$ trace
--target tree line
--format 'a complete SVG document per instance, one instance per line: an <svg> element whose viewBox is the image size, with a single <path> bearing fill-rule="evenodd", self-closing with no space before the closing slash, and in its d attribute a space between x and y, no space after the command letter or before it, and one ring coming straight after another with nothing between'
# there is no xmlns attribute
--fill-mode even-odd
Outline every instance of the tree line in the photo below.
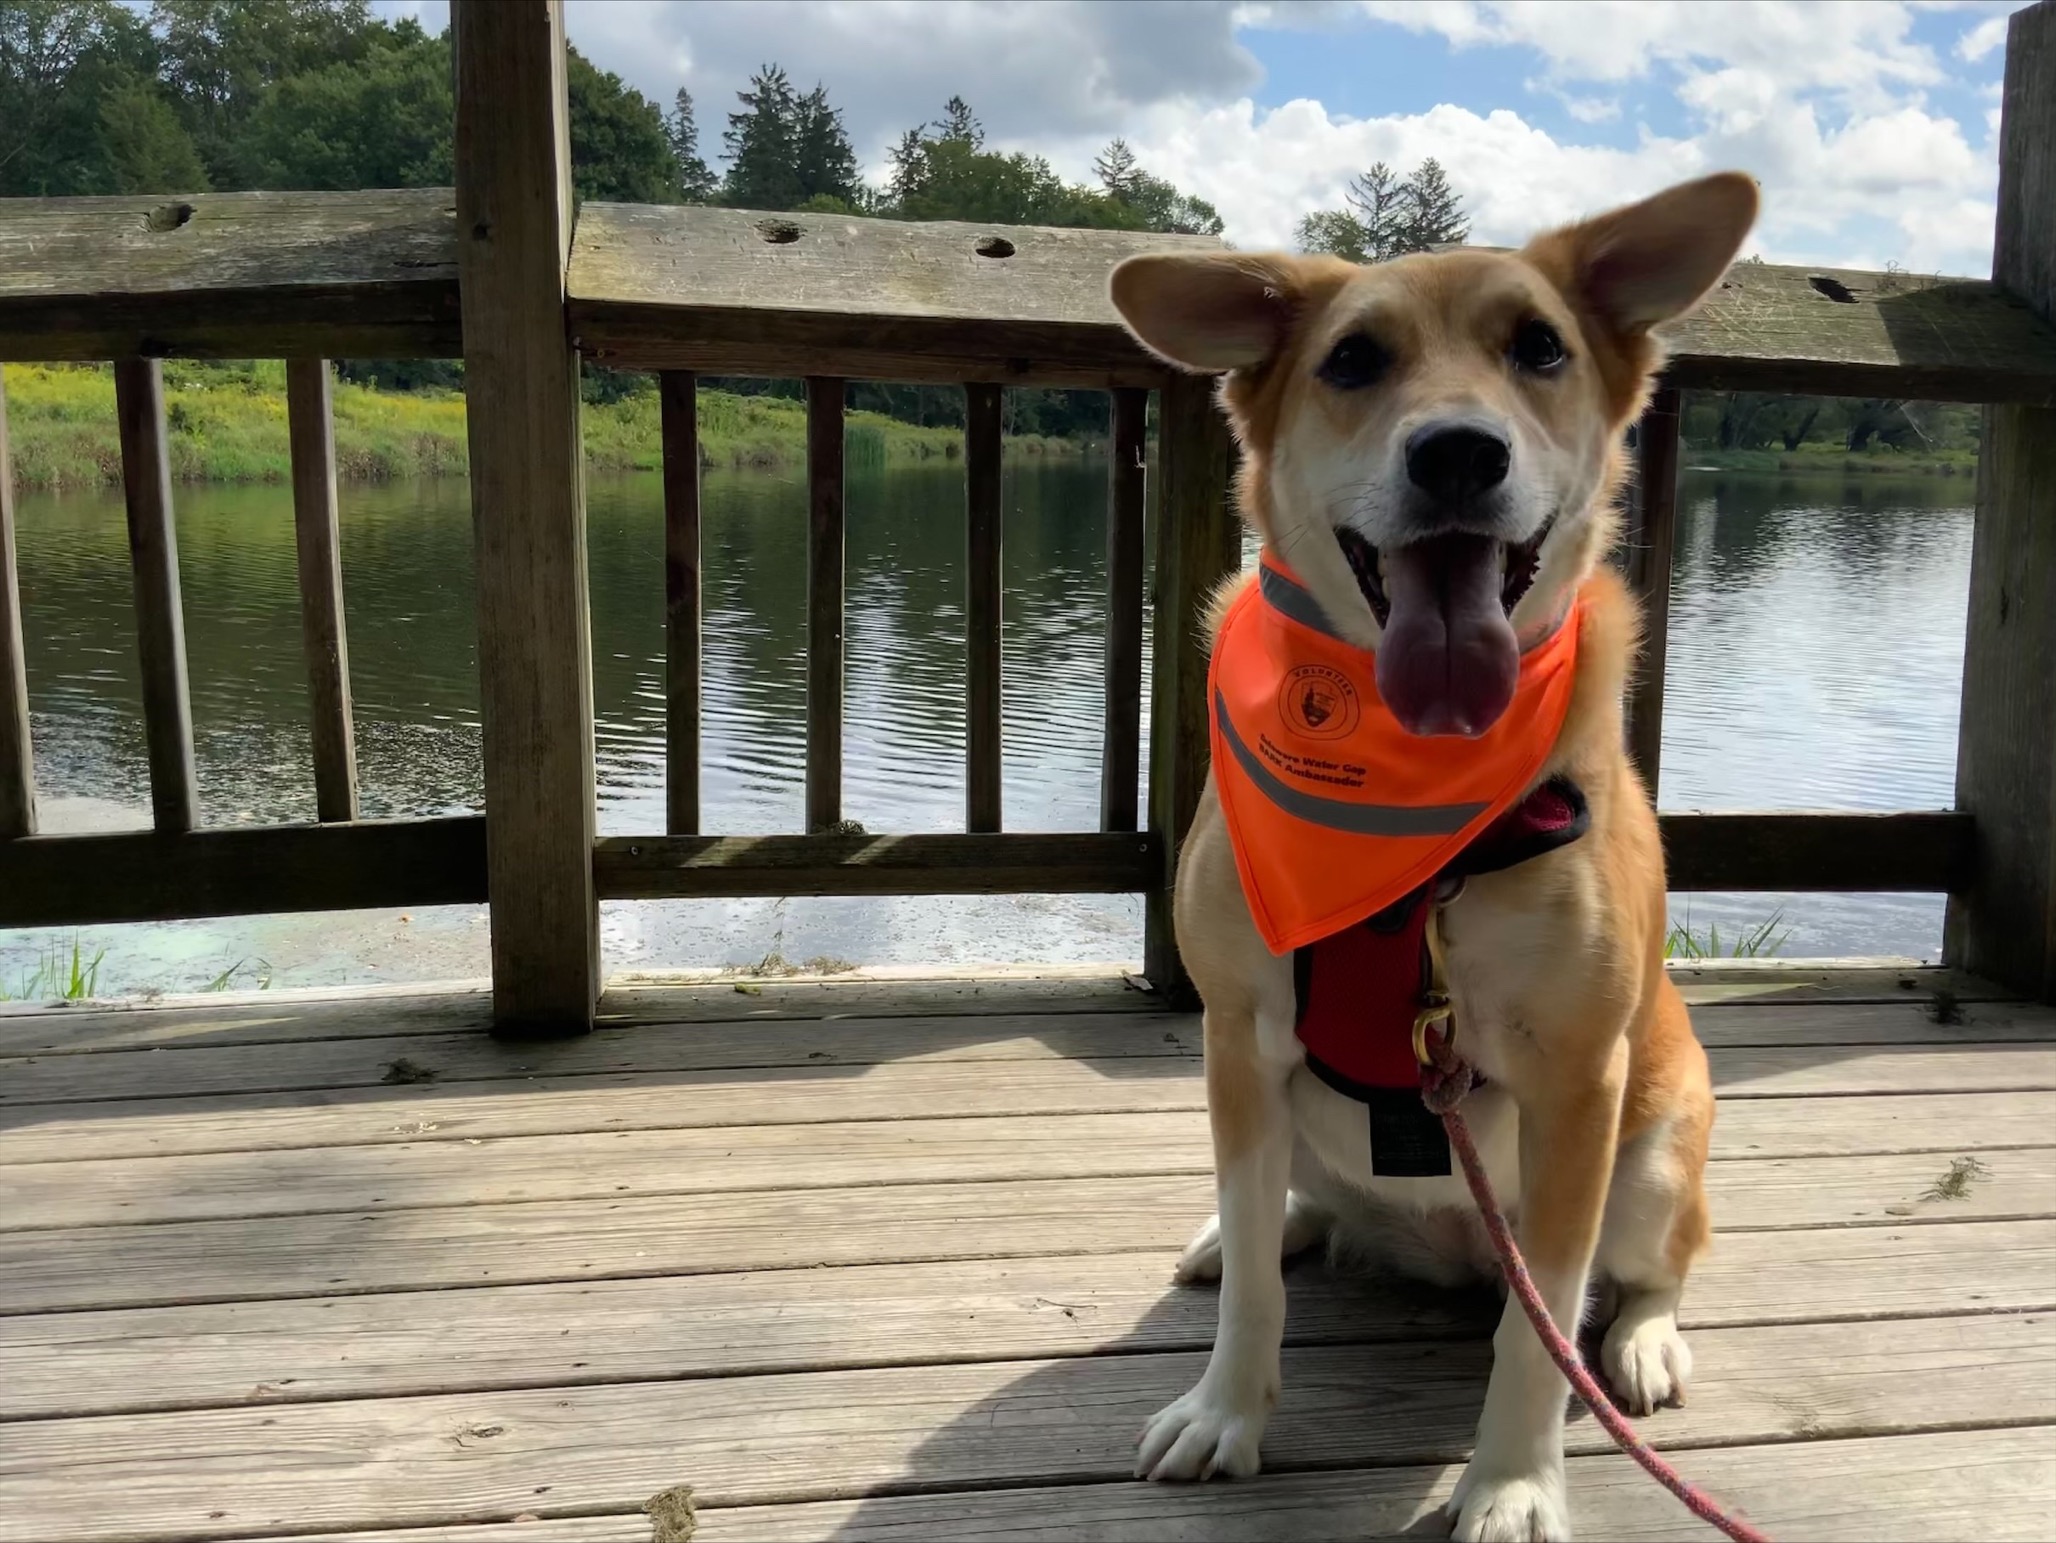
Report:
<svg viewBox="0 0 2056 1543"><path fill-rule="evenodd" d="M448 185L453 175L454 94L449 36L428 34L414 19L382 20L361 0L153 0L146 11L114 0L3 0L0 28L0 197ZM821 84L802 90L774 63L759 69L725 117L718 173L704 155L693 97L681 88L667 111L572 48L567 60L572 177L579 198L861 214L871 217L1221 233L1218 211L1147 172L1118 139L1098 159L1095 184L1067 183L1043 157L989 149L974 110L959 97L900 138L883 188L867 183L841 114ZM1009 428L1052 435L1104 430L1106 402L1091 392L1009 392ZM960 392L866 384L853 388L853 403L931 425L962 423ZM356 361L344 367L355 378L399 388L459 379L449 363ZM587 390L602 399L640 388L639 380L594 370ZM740 391L796 391L794 383L721 382Z"/></svg>
<svg viewBox="0 0 2056 1543"><path fill-rule="evenodd" d="M1858 454L1880 448L1920 455L1977 450L1982 416L1975 406L1896 399L1827 398L1756 392L1696 392L1689 394L1680 430L1685 443L1701 450L1797 452L1804 445L1839 447L1846 453Z"/></svg>
<svg viewBox="0 0 2056 1543"><path fill-rule="evenodd" d="M1330 253L1358 263L1374 263L1467 241L1470 226L1460 199L1437 160L1428 157L1404 178L1382 160L1353 178L1345 190L1343 209L1312 212L1301 220L1296 231L1297 244L1305 251Z"/></svg>
<svg viewBox="0 0 2056 1543"><path fill-rule="evenodd" d="M116 0L0 0L0 197L448 185L453 175L454 92L449 34L429 35L414 19L382 20L364 0L151 0L147 10ZM681 87L666 110L571 48L567 62L572 175L579 198L857 214L881 218L1104 228L1219 235L1224 225L1215 207L1150 172L1121 138L1096 157L1090 182L1068 182L1040 155L991 149L973 106L953 95L935 118L907 128L890 150L882 183L867 180L841 114L820 82L804 90L774 63L759 68L722 119L718 170L704 151L694 98ZM1846 403L1742 393L1696 398L1685 423L1691 444L1740 451L1840 437L1849 449L1974 444L1967 417L1893 401ZM1463 199L1433 158L1403 174L1381 161L1351 180L1340 208L1310 212L1296 230L1299 247L1369 263L1468 239ZM1008 429L1057 435L1105 431L1106 398L1093 392L1009 391ZM853 385L853 404L932 426L962 424L962 393L940 387ZM454 383L459 367L436 361L354 361L346 372L389 387ZM646 387L640 378L590 371L587 392L603 399ZM797 382L726 381L731 390L798 394Z"/></svg>

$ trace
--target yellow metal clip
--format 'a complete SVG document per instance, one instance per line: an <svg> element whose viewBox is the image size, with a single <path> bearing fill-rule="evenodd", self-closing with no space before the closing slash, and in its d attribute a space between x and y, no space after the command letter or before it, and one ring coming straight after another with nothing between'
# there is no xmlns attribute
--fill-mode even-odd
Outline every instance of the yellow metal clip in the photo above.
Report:
<svg viewBox="0 0 2056 1543"><path fill-rule="evenodd" d="M1412 1034L1413 1049L1419 1065L1432 1067L1435 1063L1429 1049L1428 1037L1431 1027L1437 1024L1447 1025L1443 1037L1444 1048L1453 1046L1455 1035L1454 1009L1446 994L1439 991L1430 991L1424 995L1421 1006L1414 1018Z"/></svg>
<svg viewBox="0 0 2056 1543"><path fill-rule="evenodd" d="M1453 1048L1456 1035L1453 1006L1447 990L1447 975L1440 926L1440 906L1430 910L1425 929L1425 938L1430 960L1430 988L1422 994L1421 1005L1415 1016L1412 1034L1413 1049L1419 1066L1428 1067L1436 1064L1429 1050L1428 1034L1433 1025L1445 1025L1442 1042L1445 1051Z"/></svg>

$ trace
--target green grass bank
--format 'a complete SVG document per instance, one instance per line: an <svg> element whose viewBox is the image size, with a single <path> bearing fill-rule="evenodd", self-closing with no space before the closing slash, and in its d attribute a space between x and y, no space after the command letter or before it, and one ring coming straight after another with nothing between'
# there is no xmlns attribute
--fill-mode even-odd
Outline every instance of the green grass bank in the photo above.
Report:
<svg viewBox="0 0 2056 1543"><path fill-rule="evenodd" d="M284 482L290 474L283 363L167 362L164 369L171 472L178 481ZM4 372L14 483L22 490L75 490L120 484L120 462L111 371L103 365L14 365ZM333 394L338 475L349 481L466 475L468 464L464 400L454 392L384 392L338 381ZM703 462L709 466L774 468L804 464L806 414L799 401L701 390L699 428ZM660 468L659 400L653 390L614 403L585 406L584 433L589 469L599 473ZM847 462L854 468L958 457L963 449L960 430L911 426L876 413L848 414ZM1010 456L1068 456L1086 453L1082 442L1010 435L1005 448Z"/></svg>
<svg viewBox="0 0 2056 1543"><path fill-rule="evenodd" d="M1681 463L1688 468L1768 473L1927 475L1975 478L1978 462L1977 452L1966 449L1904 451L1881 447L1853 453L1835 444L1803 445L1792 451L1773 449L1729 450L1682 448Z"/></svg>

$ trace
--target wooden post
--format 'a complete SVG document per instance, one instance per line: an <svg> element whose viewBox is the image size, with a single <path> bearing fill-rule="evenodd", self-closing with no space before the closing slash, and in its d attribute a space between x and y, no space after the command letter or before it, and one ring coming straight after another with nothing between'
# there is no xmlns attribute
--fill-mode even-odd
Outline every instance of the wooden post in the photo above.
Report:
<svg viewBox="0 0 2056 1543"><path fill-rule="evenodd" d="M24 631L18 583L14 502L5 399L4 373L0 373L0 841L35 834L37 827L35 789L26 679Z"/></svg>
<svg viewBox="0 0 2056 1543"><path fill-rule="evenodd" d="M1111 833L1137 830L1142 656L1147 390L1121 387L1112 393L1107 534L1107 603L1101 829Z"/></svg>
<svg viewBox="0 0 2056 1543"><path fill-rule="evenodd" d="M1658 792L1671 580L1674 554L1682 394L1665 385L1655 392L1637 430L1637 480L1624 542L1626 576L1643 609L1644 643L1630 684L1627 731L1628 747L1653 804Z"/></svg>
<svg viewBox="0 0 2056 1543"><path fill-rule="evenodd" d="M312 718L312 740L318 816L322 822L346 822L358 818L358 792L342 586L329 365L323 358L296 358L286 361L287 398L304 652L308 669Z"/></svg>
<svg viewBox="0 0 2056 1543"><path fill-rule="evenodd" d="M177 544L172 503L160 362L130 357L114 363L114 376L140 657L142 696L150 771L154 827L161 833L182 833L194 829L199 820Z"/></svg>
<svg viewBox="0 0 2056 1543"><path fill-rule="evenodd" d="M1213 380L1180 374L1167 381L1161 395L1156 513L1149 828L1161 841L1163 882L1145 893L1145 973L1153 988L1174 1002L1190 1002L1193 990L1177 953L1172 917L1177 851L1197 807L1208 770L1207 652L1201 630L1202 608L1220 581L1240 565L1240 524L1230 506L1234 453L1229 427L1214 401Z"/></svg>
<svg viewBox="0 0 2056 1543"><path fill-rule="evenodd" d="M665 577L667 655L666 699L667 703L666 830L675 836L700 833L701 671L702 584L701 567L700 453L697 436L696 377L687 371L665 371L659 376L666 542Z"/></svg>
<svg viewBox="0 0 2056 1543"><path fill-rule="evenodd" d="M592 857L595 823L592 687L577 359L564 322L564 278L572 221L562 14L556 0L454 0L452 18L456 72L456 202L476 563L495 1022L508 1032L575 1032L590 1028L600 980Z"/></svg>
<svg viewBox="0 0 2056 1543"><path fill-rule="evenodd" d="M966 830L972 833L999 832L1002 821L1002 387L992 384L966 385L967 565L966 614L967 667Z"/></svg>
<svg viewBox="0 0 2056 1543"><path fill-rule="evenodd" d="M1944 933L1947 962L2042 1000L2056 1001L2056 408L2003 405L1985 409L1971 565L1957 780L1957 805L1975 818L1977 861L1968 892L1952 898ZM2047 320L2056 321L2056 4L2044 1L2014 14L2008 27L1993 278Z"/></svg>
<svg viewBox="0 0 2056 1543"><path fill-rule="evenodd" d="M829 831L841 823L841 796L844 645L845 510L844 502L845 382L839 378L811 377L807 379L809 498L807 747L805 828L810 832Z"/></svg>

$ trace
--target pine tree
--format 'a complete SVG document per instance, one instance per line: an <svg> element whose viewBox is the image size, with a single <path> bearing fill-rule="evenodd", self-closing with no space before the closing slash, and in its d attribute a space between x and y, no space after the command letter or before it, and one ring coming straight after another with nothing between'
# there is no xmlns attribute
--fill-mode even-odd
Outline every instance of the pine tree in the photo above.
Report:
<svg viewBox="0 0 2056 1543"><path fill-rule="evenodd" d="M1122 138L1116 138L1109 143L1093 163L1093 169L1107 195L1117 200L1126 201L1135 189L1140 169L1133 151Z"/></svg>
<svg viewBox="0 0 2056 1543"><path fill-rule="evenodd" d="M666 119L666 132L679 167L679 191L684 202L705 203L711 200L718 188L718 180L700 155L693 102L689 91L681 87L676 94L673 113Z"/></svg>
<svg viewBox="0 0 2056 1543"><path fill-rule="evenodd" d="M861 198L859 165L840 112L830 104L824 87L819 85L795 103L793 118L793 169L798 191L794 204L820 199L832 199L853 207Z"/></svg>
<svg viewBox="0 0 2056 1543"><path fill-rule="evenodd" d="M788 209L804 199L796 169L798 100L783 69L767 64L752 77L750 88L737 94L743 110L729 114L723 142L729 164L724 183L724 201L735 207L775 210Z"/></svg>
<svg viewBox="0 0 2056 1543"><path fill-rule="evenodd" d="M1404 179L1399 179L1388 164L1380 162L1353 178L1345 192L1346 209L1314 212L1302 219L1295 234L1302 251L1330 253L1358 263L1375 263L1438 246L1465 242L1470 228L1460 199L1438 162L1429 157Z"/></svg>
<svg viewBox="0 0 2056 1543"><path fill-rule="evenodd" d="M1440 245L1464 243L1470 231L1460 197L1450 185L1438 161L1431 157L1423 161L1403 188L1403 209L1400 223L1402 251L1419 252Z"/></svg>
<svg viewBox="0 0 2056 1543"><path fill-rule="evenodd" d="M1352 179L1344 195L1361 233L1360 246L1364 255L1351 259L1362 262L1384 261L1412 249L1405 245L1405 224L1412 206L1408 191L1410 184L1403 183L1388 164L1381 161Z"/></svg>
<svg viewBox="0 0 2056 1543"><path fill-rule="evenodd" d="M904 132L897 144L887 153L892 168L888 186L888 197L897 206L904 207L924 192L929 182L929 143L921 130L910 128Z"/></svg>
<svg viewBox="0 0 2056 1543"><path fill-rule="evenodd" d="M983 148L984 130L967 102L960 96L953 95L944 106L943 115L930 126L932 137L939 141L965 144L975 151Z"/></svg>

